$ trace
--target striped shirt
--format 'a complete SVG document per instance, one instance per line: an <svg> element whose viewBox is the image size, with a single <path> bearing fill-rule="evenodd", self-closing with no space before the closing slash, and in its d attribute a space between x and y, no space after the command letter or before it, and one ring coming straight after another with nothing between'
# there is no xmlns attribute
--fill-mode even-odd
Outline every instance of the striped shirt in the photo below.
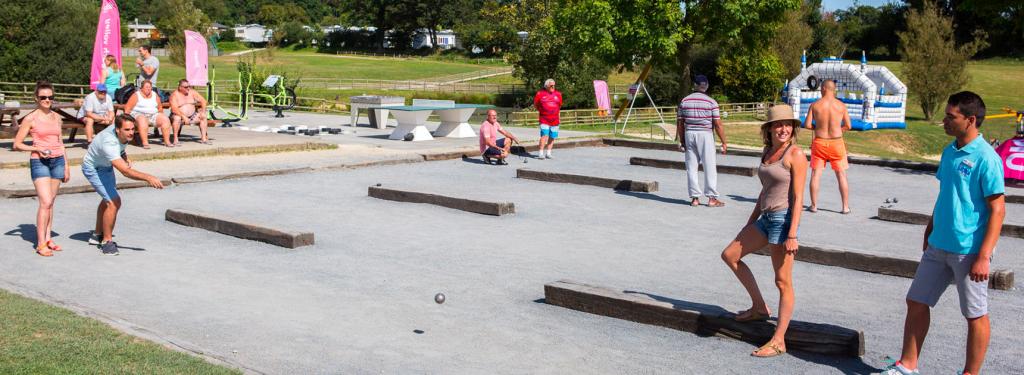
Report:
<svg viewBox="0 0 1024 375"><path fill-rule="evenodd" d="M720 113L718 103L711 97L701 92L694 92L681 100L677 109L677 119L684 119L684 123L687 131L710 131L714 120L720 119Z"/></svg>

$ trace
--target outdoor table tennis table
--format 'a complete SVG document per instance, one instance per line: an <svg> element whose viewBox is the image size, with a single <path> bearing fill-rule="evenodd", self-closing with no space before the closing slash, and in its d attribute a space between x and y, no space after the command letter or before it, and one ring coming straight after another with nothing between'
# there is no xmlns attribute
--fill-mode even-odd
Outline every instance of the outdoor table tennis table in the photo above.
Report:
<svg viewBox="0 0 1024 375"><path fill-rule="evenodd" d="M395 118L397 123L396 129L390 134L389 139L396 140L403 140L408 133L413 135L413 141L419 141L432 140L434 136L456 138L476 137L476 133L468 123L469 119L477 109L495 107L491 105L440 103L435 103L441 101L421 101L415 100L413 105L404 106L370 107L372 109L378 109L387 108ZM432 136L425 125L427 119L432 112L437 112L442 122Z"/></svg>

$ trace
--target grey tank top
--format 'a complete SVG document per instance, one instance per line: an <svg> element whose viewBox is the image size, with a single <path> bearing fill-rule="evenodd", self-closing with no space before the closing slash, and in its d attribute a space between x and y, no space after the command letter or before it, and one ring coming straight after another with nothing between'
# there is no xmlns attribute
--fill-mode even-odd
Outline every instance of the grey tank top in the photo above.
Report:
<svg viewBox="0 0 1024 375"><path fill-rule="evenodd" d="M758 168L757 173L762 185L762 190L759 197L762 212L775 212L789 209L790 204L791 182L791 174L789 169L785 167L783 161L788 150L793 145L789 145L783 152L778 161L768 164L764 158ZM764 157L770 157L769 154Z"/></svg>

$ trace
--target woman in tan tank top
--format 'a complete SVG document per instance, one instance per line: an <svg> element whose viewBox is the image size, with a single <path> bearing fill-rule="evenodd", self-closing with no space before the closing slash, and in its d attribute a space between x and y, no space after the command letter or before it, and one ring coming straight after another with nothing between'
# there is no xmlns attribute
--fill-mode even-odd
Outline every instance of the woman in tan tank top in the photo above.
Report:
<svg viewBox="0 0 1024 375"><path fill-rule="evenodd" d="M51 238L53 215L53 205L62 182L69 182L70 170L61 138L62 118L50 109L55 99L52 86L49 82L41 81L36 84L35 93L38 108L24 117L15 137L13 147L17 151L30 152L30 172L37 195L39 204L36 220L37 239L36 252L41 256L48 257L53 255L52 251L60 251L61 247L53 242ZM24 140L30 134L32 138L32 145L25 144Z"/></svg>
<svg viewBox="0 0 1024 375"><path fill-rule="evenodd" d="M801 213L805 178L808 163L804 152L796 143L800 121L795 118L793 108L787 105L776 105L768 111L768 120L760 127L765 147L758 171L763 187L753 210L746 224L735 238L722 252L721 257L735 274L750 296L753 306L734 317L738 321L761 321L769 319L770 311L761 294L751 270L742 260L744 256L768 246L775 274L775 283L780 293L778 321L776 330L770 341L750 354L759 357L772 357L786 353L784 338L794 309L794 292L792 278L792 265L799 246L797 236Z"/></svg>

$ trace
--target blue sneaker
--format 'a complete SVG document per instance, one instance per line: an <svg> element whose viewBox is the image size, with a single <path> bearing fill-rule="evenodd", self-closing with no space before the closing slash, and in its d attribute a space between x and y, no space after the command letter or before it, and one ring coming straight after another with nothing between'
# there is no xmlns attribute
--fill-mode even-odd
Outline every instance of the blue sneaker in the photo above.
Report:
<svg viewBox="0 0 1024 375"><path fill-rule="evenodd" d="M117 246L115 242L111 241L107 241L101 245L101 251L103 255L111 255L115 256L120 254Z"/></svg>

